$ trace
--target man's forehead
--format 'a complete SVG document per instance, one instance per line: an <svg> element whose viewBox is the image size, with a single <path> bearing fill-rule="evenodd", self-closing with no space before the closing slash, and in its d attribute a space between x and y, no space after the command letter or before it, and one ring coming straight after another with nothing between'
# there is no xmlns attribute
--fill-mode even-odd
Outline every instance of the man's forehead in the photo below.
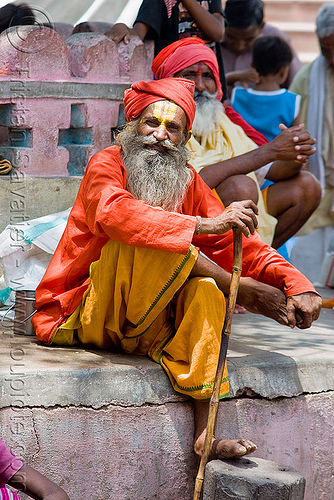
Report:
<svg viewBox="0 0 334 500"><path fill-rule="evenodd" d="M151 104L146 107L142 113L141 118L148 116L153 116L164 121L179 121L186 122L186 115L183 109L178 105L172 101L168 100L162 100Z"/></svg>
<svg viewBox="0 0 334 500"><path fill-rule="evenodd" d="M204 62L200 61L196 63L181 70L182 73L188 72L192 72L193 71L197 73L208 72L213 75L212 71Z"/></svg>

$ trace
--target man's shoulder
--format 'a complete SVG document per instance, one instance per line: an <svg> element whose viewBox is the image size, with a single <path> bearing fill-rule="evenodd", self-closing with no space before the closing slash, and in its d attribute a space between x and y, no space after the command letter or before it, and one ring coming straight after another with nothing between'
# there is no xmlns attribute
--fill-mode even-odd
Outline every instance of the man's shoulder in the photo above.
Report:
<svg viewBox="0 0 334 500"><path fill-rule="evenodd" d="M289 37L286 33L271 25L266 23L263 27L261 32L261 36L277 36L281 38L282 38L289 43L290 41Z"/></svg>
<svg viewBox="0 0 334 500"><path fill-rule="evenodd" d="M91 158L88 164L86 171L87 172L94 170L98 170L102 165L104 170L109 167L111 170L115 168L120 168L123 164L120 147L115 145L112 145L94 154Z"/></svg>
<svg viewBox="0 0 334 500"><path fill-rule="evenodd" d="M121 159L121 152L120 147L116 145L112 145L96 153L92 156L92 159L109 158Z"/></svg>

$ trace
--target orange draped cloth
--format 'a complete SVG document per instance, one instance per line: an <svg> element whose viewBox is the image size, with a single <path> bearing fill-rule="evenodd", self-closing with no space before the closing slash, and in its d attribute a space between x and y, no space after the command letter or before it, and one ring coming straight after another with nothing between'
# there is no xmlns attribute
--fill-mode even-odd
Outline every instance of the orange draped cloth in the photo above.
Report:
<svg viewBox="0 0 334 500"><path fill-rule="evenodd" d="M126 171L122 161L119 147L112 146L93 156L87 168L63 235L46 272L36 291L37 311L32 320L37 336L41 341L49 343L57 327L65 322L79 305L90 283L89 269L92 263L99 260L102 249L110 239L130 246L160 250L183 255L187 254L192 244L223 268L231 273L233 256L232 231L222 235L194 235L197 215L204 217L215 217L222 212L223 206L196 172L179 213L168 212L158 207L152 207L140 200L136 200L126 189ZM297 270L256 235L243 239L243 274L280 288L288 296L314 290L312 284Z"/></svg>

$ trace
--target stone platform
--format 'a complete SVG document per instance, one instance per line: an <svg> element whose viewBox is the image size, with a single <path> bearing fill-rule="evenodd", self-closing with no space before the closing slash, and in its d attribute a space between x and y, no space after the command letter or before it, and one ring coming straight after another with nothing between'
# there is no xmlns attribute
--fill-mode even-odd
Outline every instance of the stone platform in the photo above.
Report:
<svg viewBox="0 0 334 500"><path fill-rule="evenodd" d="M0 416L2 436L11 447L31 464L64 487L72 500L92 499L136 500L191 500L197 462L192 451L194 425L191 401L175 393L161 367L147 358L133 357L90 349L49 347L39 344L34 337L14 336L9 322L4 323L1 334L0 373L1 383ZM306 478L306 500L327 500L334 496L332 465L334 457L333 431L334 423L334 314L332 310L322 310L320 319L308 330L288 329L268 319L252 314L234 315L228 360L232 396L220 404L216 434L226 437L249 437L259 446L253 457L271 460L294 468ZM323 298L333 297L334 290L322 289Z"/></svg>

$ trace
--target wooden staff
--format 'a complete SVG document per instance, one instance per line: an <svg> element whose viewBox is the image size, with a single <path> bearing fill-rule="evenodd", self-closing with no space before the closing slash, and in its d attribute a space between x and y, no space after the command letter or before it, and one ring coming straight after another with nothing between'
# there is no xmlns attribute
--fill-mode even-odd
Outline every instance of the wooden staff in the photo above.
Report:
<svg viewBox="0 0 334 500"><path fill-rule="evenodd" d="M222 334L222 338L213 390L210 402L208 420L203 453L196 478L193 500L199 500L204 482L204 471L209 458L214 433L219 402L219 396L224 366L225 365L229 338L231 330L232 319L235 306L238 289L242 266L242 234L241 229L233 228L233 266L226 314Z"/></svg>

